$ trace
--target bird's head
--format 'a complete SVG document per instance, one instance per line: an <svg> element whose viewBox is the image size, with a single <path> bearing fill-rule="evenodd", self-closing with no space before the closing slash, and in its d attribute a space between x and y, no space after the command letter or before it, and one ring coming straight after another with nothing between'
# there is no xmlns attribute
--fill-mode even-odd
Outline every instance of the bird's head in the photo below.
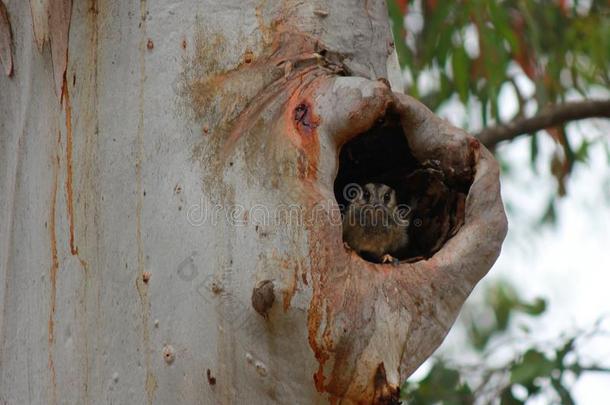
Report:
<svg viewBox="0 0 610 405"><path fill-rule="evenodd" d="M384 207L391 210L397 206L397 198L395 190L387 185L379 183L368 183L363 186L362 191L358 197L358 203L361 205L369 205L380 208Z"/></svg>
<svg viewBox="0 0 610 405"><path fill-rule="evenodd" d="M354 199L350 203L350 210L349 221L356 221L360 226L369 228L384 229L389 226L395 224L396 220L394 217L398 203L396 193L392 188L387 185L379 183L368 183L363 186L357 188L357 192Z"/></svg>

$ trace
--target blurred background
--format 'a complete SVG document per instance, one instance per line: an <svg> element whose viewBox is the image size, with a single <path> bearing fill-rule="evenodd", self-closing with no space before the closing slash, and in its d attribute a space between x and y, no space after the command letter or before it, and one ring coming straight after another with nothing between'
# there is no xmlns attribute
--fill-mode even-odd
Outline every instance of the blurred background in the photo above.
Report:
<svg viewBox="0 0 610 405"><path fill-rule="evenodd" d="M502 167L502 192L509 220L509 231L501 256L486 278L477 286L443 345L402 387L402 397L408 404L610 404L610 119L610 0L516 0L498 1L476 0L388 0L397 51L404 74L406 92L417 98L443 118L479 137L495 154Z"/></svg>

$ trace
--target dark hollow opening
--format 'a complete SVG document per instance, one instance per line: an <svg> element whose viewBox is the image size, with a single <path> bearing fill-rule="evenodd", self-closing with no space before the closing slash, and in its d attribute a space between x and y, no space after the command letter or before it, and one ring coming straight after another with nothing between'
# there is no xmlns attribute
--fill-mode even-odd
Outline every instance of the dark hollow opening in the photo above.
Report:
<svg viewBox="0 0 610 405"><path fill-rule="evenodd" d="M339 158L339 168L334 185L334 192L343 217L344 242L366 260L377 263L388 261L378 253L386 249L393 262L411 262L432 256L456 232L463 221L464 204L466 192L446 185L443 173L434 162L419 162L413 156L398 118L389 114L369 130L355 137L342 146ZM372 200L379 206L387 189L379 184L387 185L395 191L396 204L389 203L392 207L397 206L401 209L399 216L393 216L406 221L399 228L392 220L386 221L381 220L376 223L393 228L372 227L365 221L363 226L357 225L363 218L353 213L362 213L362 207L372 206ZM397 238L401 239L401 243L388 243ZM370 196L376 192L380 193L379 199ZM367 189L372 187L374 193L367 193ZM407 233L406 243L401 237ZM371 182L377 186L364 186ZM347 226L348 217L353 222Z"/></svg>

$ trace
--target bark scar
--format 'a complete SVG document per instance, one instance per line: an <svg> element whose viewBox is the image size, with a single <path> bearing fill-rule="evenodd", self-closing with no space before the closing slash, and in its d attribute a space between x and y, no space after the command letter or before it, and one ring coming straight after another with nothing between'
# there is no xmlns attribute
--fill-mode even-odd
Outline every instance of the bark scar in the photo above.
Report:
<svg viewBox="0 0 610 405"><path fill-rule="evenodd" d="M399 396L399 391L397 387L393 387L389 384L387 380L385 367L382 361L378 366L374 376L374 384L375 394L373 404L376 405L400 405Z"/></svg>

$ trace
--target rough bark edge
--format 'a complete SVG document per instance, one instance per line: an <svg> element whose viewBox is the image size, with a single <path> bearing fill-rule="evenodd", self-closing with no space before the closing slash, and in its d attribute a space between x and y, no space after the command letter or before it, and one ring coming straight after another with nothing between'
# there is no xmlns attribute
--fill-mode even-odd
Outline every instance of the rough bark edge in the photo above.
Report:
<svg viewBox="0 0 610 405"><path fill-rule="evenodd" d="M375 379L377 369L369 366L383 364L387 379L381 392L391 393L440 345L457 316L463 303L476 283L485 275L498 256L506 232L507 224L499 191L498 166L490 153L474 138L437 117L421 103L410 97L391 92L384 83L352 77L335 77L325 85L319 85L314 107L320 118L320 137L329 137L335 148L336 159L341 145L373 126L377 120L390 112L398 113L412 151L418 160L437 160L446 177L458 183L465 178L472 180L471 190L465 204L465 225L431 259L390 267L366 262L353 253L341 253L341 236L338 227L318 227L310 230L310 242L317 250L312 266L314 297L310 306L310 345L321 365L315 377L317 390L330 393L332 398L343 403L383 403L393 396L379 398L379 379ZM379 344L389 338L388 333L394 334L381 319L360 317L371 310L390 315L396 320L396 327L406 331L399 367L386 355L396 349L382 348ZM322 173L321 195L328 195L337 167L329 169L335 173ZM365 283L367 288L342 287L340 283ZM351 332L348 337L334 326L337 321ZM321 245L334 254L318 254ZM362 307L358 310L353 309L354 305Z"/></svg>

